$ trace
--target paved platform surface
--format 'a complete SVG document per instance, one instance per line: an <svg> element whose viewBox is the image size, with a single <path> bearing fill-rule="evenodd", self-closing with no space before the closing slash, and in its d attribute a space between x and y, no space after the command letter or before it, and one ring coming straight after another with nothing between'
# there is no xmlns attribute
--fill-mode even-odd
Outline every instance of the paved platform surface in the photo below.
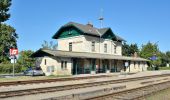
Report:
<svg viewBox="0 0 170 100"><path fill-rule="evenodd" d="M69 90L58 92L49 93L45 93L33 95L32 95L17 97L4 99L7 100L31 100L45 99L54 97L58 97L67 95L78 94L89 93L93 93L93 91L98 91L103 89L116 87L121 86L126 86L126 89L127 89L130 89L139 87L147 85L152 83L142 84L141 83L141 82L154 81L154 83L158 83L166 81L170 81L170 77L168 76L167 75L167 80L164 80L165 77L161 78L148 79L144 80L135 81L122 83L106 85L91 87L83 88L79 89ZM42 85L45 86L50 86L55 85L53 86L62 85L70 84L83 83L88 82L101 81L108 80L112 79L113 81L113 78L117 80L118 79L126 78L137 77L152 75L157 75L161 74L170 73L170 71L158 71L152 72L148 71L146 72L142 72L130 75L123 75L119 73L119 74L116 78L115 76L113 77L94 79L82 80L74 81L53 83L44 83L47 85L42 84L38 84L37 86L36 84L29 86L31 85L21 86L17 86L17 88L13 87L15 86L9 88L9 90L13 88L13 89L17 89L20 88L20 89L25 88L36 88ZM125 90L125 89L119 89L121 90L113 91L114 92L121 91ZM0 90L4 89L3 90L4 92L5 88L6 87L1 87ZM6 88L8 91L7 87ZM94 93L93 95L95 95Z"/></svg>
<svg viewBox="0 0 170 100"><path fill-rule="evenodd" d="M38 88L45 87L59 86L75 84L87 83L96 82L112 80L117 80L126 78L141 77L143 76L158 75L170 73L170 71L166 71L168 70L164 71L153 71L139 72L134 74L120 73L109 73L89 75L88 74L84 75L83 74L81 75L76 75L72 77L83 77L92 76L105 75L109 75L112 77L99 78L91 79L75 80L71 81L57 82L46 83L34 84L21 85L5 87L0 87L0 92L7 91L21 90L28 89ZM30 95L31 98L36 100L37 99L41 99L45 97L46 97L50 98L54 96L60 96L71 93L71 94L75 93L73 94L80 93L82 91L86 92L90 91L94 91L96 89L102 89L101 87L105 88L109 86L101 86L99 87L93 87L81 89L76 90L75 92L73 91L65 91L54 93L49 93L48 95L48 93L36 95ZM127 81L126 85L129 84L128 87L128 88L131 87L140 86L136 83L130 83L130 85ZM24 96L22 97L13 98L9 98L7 99L14 100L24 100L22 99L28 96ZM120 82L119 85L121 85ZM115 83L114 86L116 85Z"/></svg>
<svg viewBox="0 0 170 100"><path fill-rule="evenodd" d="M99 82L101 81L116 80L128 78L140 77L145 76L154 75L158 75L163 74L170 73L170 71L147 71L145 72L140 72L135 74L131 74L129 75L125 73L112 73L104 74L88 75L82 75L72 76L74 77L78 77L82 76L83 77L90 76L105 75L109 75L112 77L108 77L102 78L104 77L100 78L90 79L77 80L56 82L44 83L35 84L31 84L21 85L13 86L3 87L5 86L0 87L0 92L7 91L22 90L27 89L31 89L45 87L60 86L68 85L77 84L86 83Z"/></svg>

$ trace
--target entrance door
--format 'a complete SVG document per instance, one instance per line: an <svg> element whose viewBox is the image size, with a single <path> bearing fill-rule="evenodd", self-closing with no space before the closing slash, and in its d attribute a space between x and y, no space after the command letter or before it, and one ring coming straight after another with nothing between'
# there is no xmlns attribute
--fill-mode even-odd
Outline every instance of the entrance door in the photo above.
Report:
<svg viewBox="0 0 170 100"><path fill-rule="evenodd" d="M73 66L72 71L72 75L76 75L77 73L77 59L73 59Z"/></svg>

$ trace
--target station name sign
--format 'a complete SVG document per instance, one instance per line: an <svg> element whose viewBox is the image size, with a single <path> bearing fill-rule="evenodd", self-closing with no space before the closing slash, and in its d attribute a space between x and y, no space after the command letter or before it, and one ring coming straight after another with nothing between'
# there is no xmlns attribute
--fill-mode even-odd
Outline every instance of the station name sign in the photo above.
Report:
<svg viewBox="0 0 170 100"><path fill-rule="evenodd" d="M18 49L16 49L12 48L11 50L10 48L10 56L13 56L18 55Z"/></svg>

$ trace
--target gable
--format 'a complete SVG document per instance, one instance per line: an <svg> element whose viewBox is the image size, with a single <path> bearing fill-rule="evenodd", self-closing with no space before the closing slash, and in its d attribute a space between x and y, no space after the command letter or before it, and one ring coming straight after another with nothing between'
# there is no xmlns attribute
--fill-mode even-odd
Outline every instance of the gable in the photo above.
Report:
<svg viewBox="0 0 170 100"><path fill-rule="evenodd" d="M115 35L114 34L111 30L110 28L109 30L105 32L102 36L102 38L106 39L117 40Z"/></svg>
<svg viewBox="0 0 170 100"><path fill-rule="evenodd" d="M56 32L52 38L54 39L65 38L76 36L81 35L87 35L96 37L100 37L101 34L102 38L106 39L110 39L114 41L125 41L124 39L116 35L112 32L111 28L104 28L100 29L93 27L88 26L90 25L85 25L73 22L70 22L68 23L63 26Z"/></svg>
<svg viewBox="0 0 170 100"><path fill-rule="evenodd" d="M55 39L66 38L76 36L84 34L80 31L80 30L73 26L68 26L70 27L64 27L60 28L58 32L56 32L56 34L52 37Z"/></svg>

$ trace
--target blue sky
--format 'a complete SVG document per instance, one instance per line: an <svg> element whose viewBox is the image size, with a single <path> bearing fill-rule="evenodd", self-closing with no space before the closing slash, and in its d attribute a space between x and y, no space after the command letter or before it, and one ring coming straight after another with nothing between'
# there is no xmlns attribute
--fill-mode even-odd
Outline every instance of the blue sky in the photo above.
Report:
<svg viewBox="0 0 170 100"><path fill-rule="evenodd" d="M169 42L170 38L170 0L12 0L12 5L10 9L11 16L10 20L6 22L15 28L17 33L19 34L18 45L19 50L28 50L30 49L35 51L39 49L44 40L51 41L54 34L61 26L71 21L81 23L86 25L88 21L92 22L95 27L100 27L99 21L97 20L100 15L101 7L103 10L104 22L104 27L112 27L113 32L127 40L127 43L136 43L140 46L150 41L154 43L158 43L160 50L164 52L170 50L170 46ZM55 39L52 41L56 43Z"/></svg>

